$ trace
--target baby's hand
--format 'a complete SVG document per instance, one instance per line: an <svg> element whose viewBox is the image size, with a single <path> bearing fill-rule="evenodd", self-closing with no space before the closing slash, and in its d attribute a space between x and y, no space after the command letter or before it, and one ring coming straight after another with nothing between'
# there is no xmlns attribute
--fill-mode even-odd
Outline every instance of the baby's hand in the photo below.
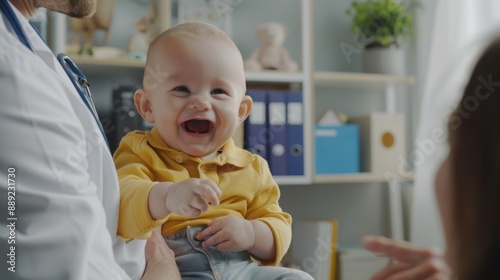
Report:
<svg viewBox="0 0 500 280"><path fill-rule="evenodd" d="M169 187L166 198L166 206L169 211L180 215L193 218L208 210L210 204L215 205L219 205L219 197L222 193L219 187L212 181L205 179L186 179L188 180L173 184Z"/></svg>
<svg viewBox="0 0 500 280"><path fill-rule="evenodd" d="M242 251L251 249L253 247L255 240L255 233L251 222L245 219L233 216L218 217L208 224L208 227L199 233L196 238L203 241L202 245L205 249L211 246L216 246L217 250L224 252L229 251Z"/></svg>

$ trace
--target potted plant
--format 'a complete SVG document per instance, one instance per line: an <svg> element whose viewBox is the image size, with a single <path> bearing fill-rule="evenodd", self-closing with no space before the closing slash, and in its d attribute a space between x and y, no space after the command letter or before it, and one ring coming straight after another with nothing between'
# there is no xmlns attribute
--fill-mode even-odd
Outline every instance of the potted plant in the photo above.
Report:
<svg viewBox="0 0 500 280"><path fill-rule="evenodd" d="M404 52L401 46L403 41L412 34L413 28L413 19L411 13L416 3L414 0L402 2L395 0L369 0L362 2L356 0L351 3L351 7L345 12L349 15L352 15L352 31L355 37L355 42L364 49L363 56L364 72L391 74L403 74L405 69L404 60Z"/></svg>

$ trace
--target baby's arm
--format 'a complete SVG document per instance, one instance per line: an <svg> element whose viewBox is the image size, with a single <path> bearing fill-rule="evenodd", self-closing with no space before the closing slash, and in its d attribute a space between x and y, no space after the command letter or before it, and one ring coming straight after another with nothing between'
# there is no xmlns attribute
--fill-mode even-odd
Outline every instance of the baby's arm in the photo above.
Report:
<svg viewBox="0 0 500 280"><path fill-rule="evenodd" d="M120 207L118 227L118 235L126 239L139 238L147 238L151 235L151 230L165 222L165 220L154 219L148 209L148 201L150 193L156 184L154 175L148 165L140 156L136 154L126 145L121 145L114 157L120 184Z"/></svg>
<svg viewBox="0 0 500 280"><path fill-rule="evenodd" d="M252 248L248 250L251 254L259 259L264 260L272 260L276 258L276 250L274 236L271 230L268 225L263 222L259 220L250 220L253 230L255 234L255 240Z"/></svg>
<svg viewBox="0 0 500 280"><path fill-rule="evenodd" d="M254 182L260 186L259 191L248 205L248 209L245 218L251 222L256 234L256 247L249 251L265 265L277 265L281 260L288 249L291 242L291 216L282 210L279 204L280 191L278 186L274 180L267 164L264 160L260 160L257 169L260 173L258 177L260 180ZM266 255L265 252L266 249L273 252ZM259 254L264 254L262 258Z"/></svg>
<svg viewBox="0 0 500 280"><path fill-rule="evenodd" d="M149 210L153 219L162 219L171 213L175 213L183 216L192 217L196 217L207 210L210 204L215 205L219 205L219 198L221 191L213 181L205 179L188 179L177 183L167 182L158 183L151 189L148 200Z"/></svg>

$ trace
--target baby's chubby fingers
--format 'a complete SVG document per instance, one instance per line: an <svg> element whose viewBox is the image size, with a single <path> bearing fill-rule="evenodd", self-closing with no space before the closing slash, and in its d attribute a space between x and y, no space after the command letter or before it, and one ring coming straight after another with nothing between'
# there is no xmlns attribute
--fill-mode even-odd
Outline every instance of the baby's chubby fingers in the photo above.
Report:
<svg viewBox="0 0 500 280"><path fill-rule="evenodd" d="M196 238L199 240L205 240L212 236L219 231L212 226L209 226L203 230L196 235Z"/></svg>
<svg viewBox="0 0 500 280"><path fill-rule="evenodd" d="M197 238L200 240L205 240L210 237L214 235L220 231L224 228L224 223L222 223L226 218L227 220L227 216L223 217L220 217L216 218L207 224L207 228L206 228L199 233L198 232Z"/></svg>
<svg viewBox="0 0 500 280"><path fill-rule="evenodd" d="M191 202L190 207L191 207L200 211L200 214L208 210L210 206L210 204L203 198L204 197L198 196Z"/></svg>
<svg viewBox="0 0 500 280"><path fill-rule="evenodd" d="M202 197L206 200L211 204L215 206L219 205L220 201L219 202L219 197L222 193L222 192L218 186L212 181L208 180L200 180L200 187L195 189L194 192L197 195Z"/></svg>

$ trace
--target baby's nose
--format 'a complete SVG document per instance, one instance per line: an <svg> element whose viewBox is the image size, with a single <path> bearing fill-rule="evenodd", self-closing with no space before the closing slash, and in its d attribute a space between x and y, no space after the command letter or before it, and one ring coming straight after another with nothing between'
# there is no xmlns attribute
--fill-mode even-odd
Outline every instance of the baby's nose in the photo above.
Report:
<svg viewBox="0 0 500 280"><path fill-rule="evenodd" d="M190 108L200 110L206 110L210 108L211 106L211 104L209 99L210 98L203 95L199 95L197 96L193 96L192 100L191 98Z"/></svg>

